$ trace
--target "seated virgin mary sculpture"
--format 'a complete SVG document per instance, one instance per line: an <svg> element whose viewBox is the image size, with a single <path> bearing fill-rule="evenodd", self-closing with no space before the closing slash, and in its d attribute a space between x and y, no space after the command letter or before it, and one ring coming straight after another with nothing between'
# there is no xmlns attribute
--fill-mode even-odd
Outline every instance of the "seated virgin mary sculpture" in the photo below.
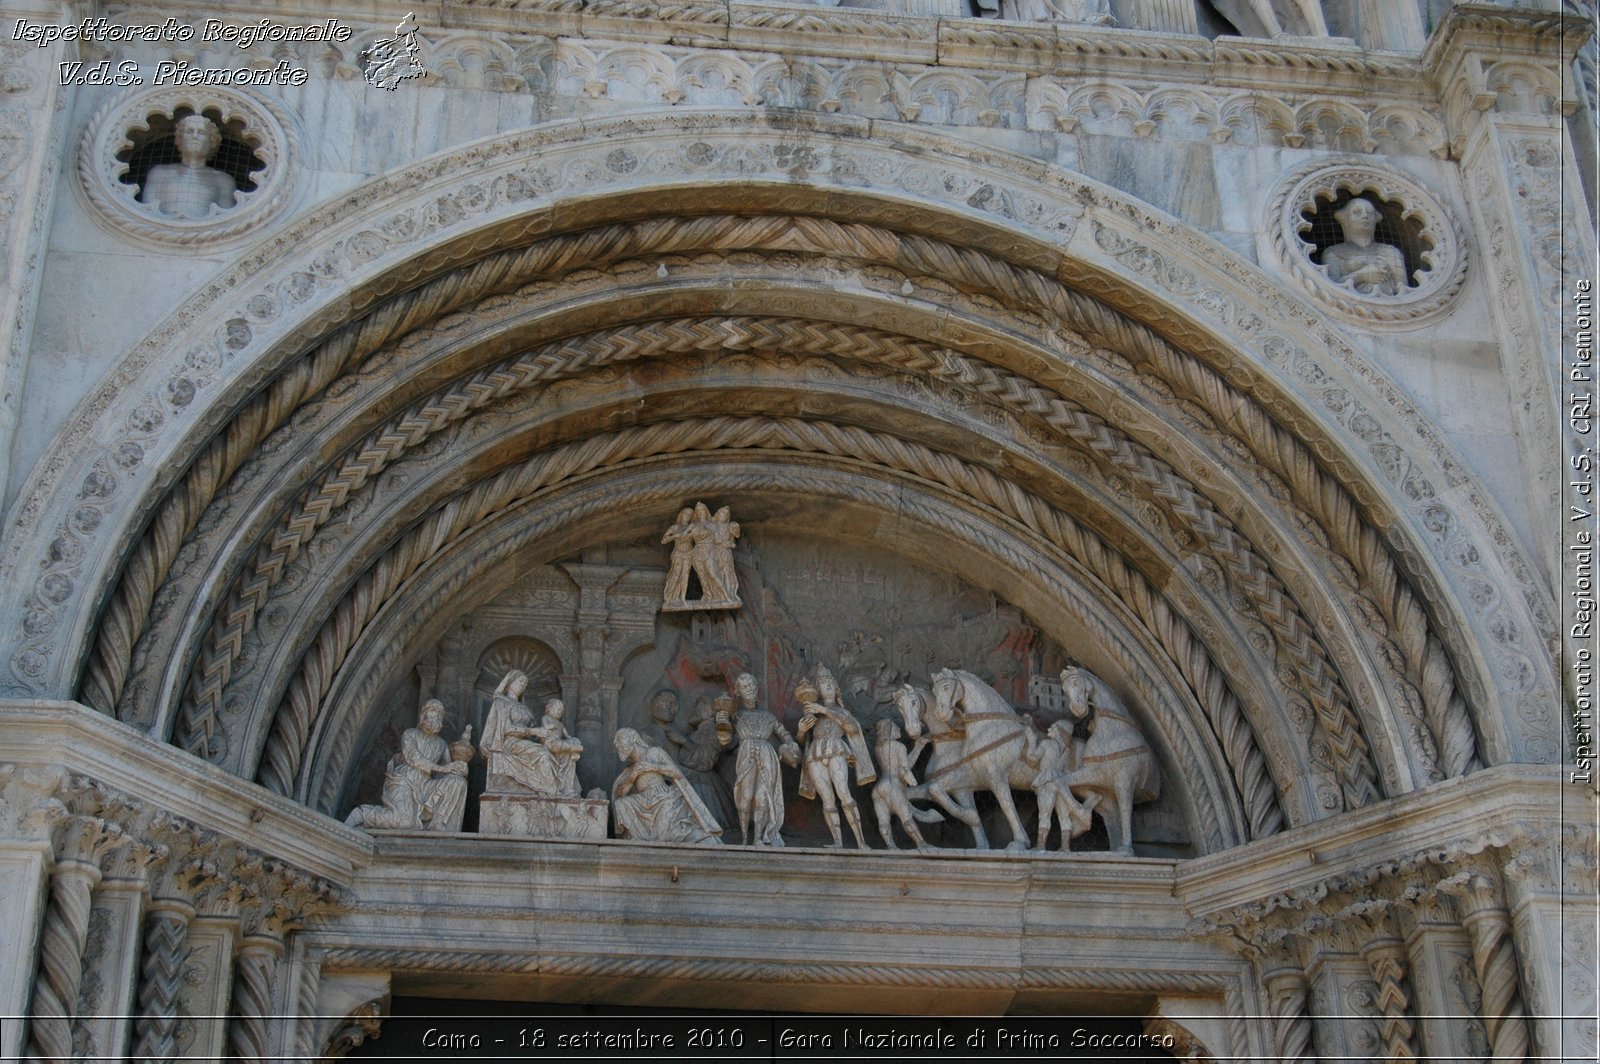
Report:
<svg viewBox="0 0 1600 1064"><path fill-rule="evenodd" d="M583 748L580 741L566 733L563 721L565 706L559 699L549 699L544 708L544 716L538 722L521 699L528 685L528 677L518 669L509 671L496 690L486 722L482 746L487 762L489 791L522 790L545 797L576 798L581 794L576 767Z"/></svg>

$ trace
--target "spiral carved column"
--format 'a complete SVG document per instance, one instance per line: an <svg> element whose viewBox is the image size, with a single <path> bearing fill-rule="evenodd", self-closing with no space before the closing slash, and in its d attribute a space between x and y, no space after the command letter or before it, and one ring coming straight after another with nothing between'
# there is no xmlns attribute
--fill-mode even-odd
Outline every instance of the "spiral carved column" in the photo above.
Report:
<svg viewBox="0 0 1600 1064"><path fill-rule="evenodd" d="M94 889L103 877L100 862L107 854L131 842L120 827L96 816L72 815L62 819L55 830L56 863L50 879L48 904L41 930L39 965L30 1007L28 1054L35 1059L69 1059L72 1055L72 1029L77 1010Z"/></svg>
<svg viewBox="0 0 1600 1064"><path fill-rule="evenodd" d="M1308 1008L1308 985L1304 972L1299 965L1291 962L1270 969L1263 974L1263 982L1268 992L1274 1027L1274 1043L1279 1060L1289 1062L1316 1060L1312 1028Z"/></svg>
<svg viewBox="0 0 1600 1064"><path fill-rule="evenodd" d="M231 1059L250 1061L264 1059L267 1052L267 1021L271 1012L272 987L278 964L284 949L283 939L275 935L262 933L246 936L236 960L228 1036L228 1051Z"/></svg>
<svg viewBox="0 0 1600 1064"><path fill-rule="evenodd" d="M38 978L31 1003L29 1057L46 1061L72 1058L72 1022L75 1017L82 975L82 957L88 930L93 890L102 876L97 865L86 859L70 859L58 863L51 877L49 906L42 930Z"/></svg>
<svg viewBox="0 0 1600 1064"><path fill-rule="evenodd" d="M1497 1061L1524 1061L1529 1050L1529 1034L1509 916L1500 902L1494 881L1481 873L1468 871L1448 877L1440 883L1441 889L1457 899L1463 923L1472 941L1474 965L1482 992L1482 1010L1493 1059Z"/></svg>

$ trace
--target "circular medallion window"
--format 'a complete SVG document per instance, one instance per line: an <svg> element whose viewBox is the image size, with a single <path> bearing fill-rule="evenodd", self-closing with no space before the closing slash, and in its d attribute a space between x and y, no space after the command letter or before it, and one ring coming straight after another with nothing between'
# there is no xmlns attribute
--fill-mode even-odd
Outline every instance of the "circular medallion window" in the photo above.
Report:
<svg viewBox="0 0 1600 1064"><path fill-rule="evenodd" d="M272 219L289 201L293 158L299 153L292 120L279 106L232 89L209 87L158 89L112 102L97 114L80 142L78 170L81 186L93 206L117 231L165 244L191 245L226 241L248 233Z"/></svg>
<svg viewBox="0 0 1600 1064"><path fill-rule="evenodd" d="M1435 197L1414 180L1398 172L1362 160L1335 164L1319 163L1296 172L1272 203L1268 224L1277 258L1319 301L1346 318L1363 324L1416 322L1438 313L1458 294L1466 277L1467 255L1457 226Z"/></svg>

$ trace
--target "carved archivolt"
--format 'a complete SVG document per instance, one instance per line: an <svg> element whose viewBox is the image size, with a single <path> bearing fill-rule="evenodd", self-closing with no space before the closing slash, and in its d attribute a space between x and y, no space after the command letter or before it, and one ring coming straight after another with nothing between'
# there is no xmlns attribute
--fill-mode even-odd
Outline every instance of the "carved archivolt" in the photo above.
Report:
<svg viewBox="0 0 1600 1064"><path fill-rule="evenodd" d="M1354 157L1302 167L1287 178L1268 210L1261 232L1270 234L1274 257L1320 302L1347 319L1368 324L1418 324L1448 308L1465 283L1469 256L1458 225L1436 197L1417 181L1399 171ZM1363 194L1396 207L1401 217L1416 222L1419 266L1412 284L1394 295L1364 295L1330 280L1325 268L1311 261L1307 215L1326 210L1341 193Z"/></svg>
<svg viewBox="0 0 1600 1064"><path fill-rule="evenodd" d="M413 445L451 446L439 428L468 422L473 403L439 394L461 414L420 412L399 432L357 419L339 430L348 447L365 438L380 444L375 466L336 464L320 474L296 459L281 470L311 493L293 507L252 510L262 550L249 565L237 553L204 554L210 530L233 526L215 503L237 491L260 492L259 475L295 452L282 429L335 408L369 377L361 364L385 351L419 355L424 330L465 331L457 312L530 282L605 287L606 272L641 258L666 274L656 298L667 299L674 270L694 272L693 255L714 249L744 270L740 254L828 254L854 260L873 301L904 300L914 322L941 285L970 321L1086 338L1107 392L1077 413L1056 382L1083 347L1053 342L1026 351L975 339L934 383L974 395L1009 426L1035 424L1103 469L1126 464L1123 480L1215 562L1225 586L1244 594L1264 632L1268 673L1309 692L1307 726L1360 736L1335 723L1353 710L1350 685L1373 653L1391 701L1368 708L1370 680L1360 680L1363 712L1400 715L1361 741L1380 744L1381 792L1413 777L1465 771L1478 762L1464 687L1453 663L1465 631L1428 620L1453 614L1415 548L1392 531L1380 533L1362 514L1412 504L1390 502L1337 454L1313 419L1293 414L1265 377L1230 364L1225 375L1046 273L983 251L990 222L1070 235L1085 210L1104 211L1062 201L1054 173L1027 163L1029 187L1004 185L973 172L944 175L879 154L872 161L821 141L779 149L707 140L694 144L613 145L557 178L549 154L514 174L484 175L469 189L324 242L315 270L288 268L267 289L239 296L236 309L208 313L181 363L127 409L84 475L82 496L66 505L11 655L17 677L45 675L63 614L78 611L74 587L108 516L125 508L126 485L184 424L212 434L151 512L145 533L128 545L83 682L84 697L106 708L121 704L146 726L188 704L176 734L203 749L215 708L279 575L372 475ZM583 187L683 164L716 168L720 160L752 174L774 166L828 169L836 179L963 201L963 247L885 226L814 219L665 219L548 237L510 252L479 253L460 243L408 269L436 279L412 286L405 272L380 274L393 297L362 311L332 308L320 340L291 358L278 339L287 320L320 303L329 272L357 271L482 212L499 213L558 188ZM1305 552L1329 551L1343 562L1315 580L1345 572L1354 591L1334 612L1305 609L1306 577L1277 577L1265 562L1277 549L1253 542L1269 526ZM208 397L244 383L234 363L266 342L285 353L274 364L251 358L251 397L231 408ZM1109 398L1115 389L1184 418L1184 432L1165 433ZM1111 267L1142 275L1151 256L1103 238L1095 233ZM470 345L449 357L463 384L502 350ZM226 601L222 614L192 613L181 603L207 583ZM1358 765L1370 756L1341 738L1329 743L1328 762ZM1368 800L1356 774L1344 779L1342 802ZM1228 327L1247 335L1263 323L1231 311ZM1005 376L973 371L985 362L1007 362ZM33 490L65 468L47 461ZM1241 491L1253 501L1242 509L1222 497ZM149 365L145 352L129 360L127 373ZM181 691L192 675L188 698L145 697ZM1200 472L1237 463L1239 475ZM399 177L372 191L399 194ZM40 513L31 494L18 513ZM511 226L481 240L511 239ZM135 663L141 688L126 688Z"/></svg>
<svg viewBox="0 0 1600 1064"><path fill-rule="evenodd" d="M95 114L78 145L78 185L98 216L120 235L136 237L160 245L198 246L228 241L245 236L272 221L293 199L300 146L297 121L277 102L236 89L212 86L155 88L113 99ZM121 180L129 165L117 156L134 147L131 132L148 128L151 115L170 117L178 110L218 114L224 124L239 124L253 152L266 166L251 174L256 189L239 193L236 205L200 220L162 216L135 199L140 189Z"/></svg>
<svg viewBox="0 0 1600 1064"><path fill-rule="evenodd" d="M225 616L239 619L227 621L234 631L205 656L201 675L223 676L239 646L264 595L287 559L291 559L305 537L313 533L320 523L337 511L337 504L388 461L384 456L426 437L430 422L436 426L452 423L474 407L504 394L516 385L519 374L525 384L530 382L526 369L489 370L481 382L464 384L460 397L441 396L424 404L418 413L402 419L391 428L383 430L359 450L361 455L356 464L332 477L324 489L305 500L302 517L285 517L285 531L273 536L264 556L266 568L257 567L258 576L230 597L229 602L246 603L254 597L258 607L228 606ZM1132 467L1166 506L1173 506L1173 498L1178 500L1176 511L1184 524L1195 525L1200 535L1212 543L1222 545L1227 567L1241 576L1247 586L1257 583L1261 577L1251 575L1252 567L1260 569L1259 556L1247 550L1241 555L1231 544L1238 538L1215 527L1216 511L1201 504L1201 511L1193 510L1197 497L1190 489L1180 487L1146 459L1133 458ZM787 224L737 219L737 229L732 229L715 243L729 240L736 243L762 239L776 239L792 245L796 238L813 245L853 247L888 255L897 242L894 235L859 226L842 227L822 222L812 222L786 232ZM1008 285L1017 291L1018 300L1037 304L1046 293L1036 282L1008 267L997 272L993 265L962 270L971 277L993 283L1015 275ZM895 252L903 259L908 253L917 266L947 268L952 259L959 266L964 256L932 243L911 240ZM620 239L620 248L632 249L648 232L644 230L597 239L586 237L577 242L577 249L586 253L590 260ZM213 707L197 718L190 714L188 720L210 721L222 689L215 681L202 679L197 691L207 700L203 704ZM663 237L669 235L677 224L693 230L679 234L703 238L718 231L708 219L693 223L659 223ZM1093 448L1105 449L1098 441L1102 433L1091 419L1069 432ZM1279 605L1266 612L1275 625L1286 622L1295 625L1293 608L1286 614ZM644 334L638 339L624 342L624 348L637 355L648 349L639 344L658 342ZM1300 636L1288 635L1282 642L1292 653L1309 646ZM689 331L679 345L688 349L714 339L710 336L696 337ZM1107 332L1115 320L1102 313L1088 321ZM981 389L1002 394L1012 387L1001 380ZM550 360L555 355L537 355L529 365ZM577 354L579 366L587 364L593 356ZM968 383L976 384L982 379L965 370ZM1403 604L1407 599L1388 596L1390 604ZM186 725L183 734L191 734L194 725ZM1093 304L1083 304L1076 313L1089 309ZM164 524L159 518L155 527L158 531ZM238 447L239 438L234 436L231 443ZM1209 518L1198 516L1206 512L1214 515ZM256 591L245 591L246 586L260 589ZM201 733L210 725L201 723ZM775 335L770 342L783 339Z"/></svg>

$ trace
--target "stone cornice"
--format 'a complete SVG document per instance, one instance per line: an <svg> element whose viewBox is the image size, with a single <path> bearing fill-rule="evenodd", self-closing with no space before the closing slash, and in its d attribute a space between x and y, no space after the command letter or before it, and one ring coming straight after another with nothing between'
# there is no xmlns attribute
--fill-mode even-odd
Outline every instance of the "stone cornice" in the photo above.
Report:
<svg viewBox="0 0 1600 1064"><path fill-rule="evenodd" d="M1593 32L1593 24L1577 15L1501 7L1487 4L1466 4L1452 7L1422 53L1421 63L1443 106L1457 155L1478 114L1493 111L1520 113L1554 121L1571 113L1578 103L1578 91L1571 63Z"/></svg>
<svg viewBox="0 0 1600 1064"><path fill-rule="evenodd" d="M1340 38L1324 41L1222 38L1215 41L1198 36L1067 23L905 16L876 11L741 0L675 0L666 4L639 0L449 0L418 15L425 37L461 31L490 35L513 51L555 38L769 52L794 55L1074 77L1173 82L1296 93L1319 92L1360 97L1375 93L1414 99L1428 95L1416 56L1358 49ZM259 6L251 15L294 21L340 18L357 29L356 45L373 29L396 23L417 5L401 0L384 0L349 8L282 0L268 13ZM215 17L215 6L190 0L168 0L159 10ZM143 5L140 17L155 17Z"/></svg>
<svg viewBox="0 0 1600 1064"><path fill-rule="evenodd" d="M354 866L367 860L372 848L369 837L244 780L75 702L0 702L0 729L6 736L6 759L20 766L59 770L86 777L132 800L147 803L149 811L191 824L195 830L234 840L333 883L348 883Z"/></svg>
<svg viewBox="0 0 1600 1064"><path fill-rule="evenodd" d="M1504 765L1409 793L1333 819L1182 864L1174 886L1181 900L1199 917L1227 923L1222 914L1255 906L1297 908L1324 895L1396 870L1403 871L1429 863L1449 864L1485 850L1507 847L1523 836L1556 833L1568 818L1591 819L1593 812L1556 766Z"/></svg>

